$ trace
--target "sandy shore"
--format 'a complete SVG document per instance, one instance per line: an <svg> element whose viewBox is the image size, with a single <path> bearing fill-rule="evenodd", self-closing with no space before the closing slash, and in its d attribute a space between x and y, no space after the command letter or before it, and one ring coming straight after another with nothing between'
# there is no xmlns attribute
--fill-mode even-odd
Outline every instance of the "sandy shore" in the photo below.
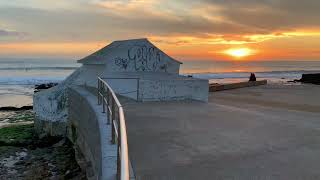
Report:
<svg viewBox="0 0 320 180"><path fill-rule="evenodd" d="M273 84L271 85L261 86L210 93L209 103L193 102L137 103L127 101L123 102L126 115L129 141L129 152L132 164L137 176L146 179L222 179L259 179L263 180L268 179L276 180L289 179L320 179L319 167L320 159L320 86L312 85L285 85Z"/></svg>
<svg viewBox="0 0 320 180"><path fill-rule="evenodd" d="M34 87L33 85L0 85L0 107L8 106L19 107L28 105L32 105L32 98Z"/></svg>
<svg viewBox="0 0 320 180"><path fill-rule="evenodd" d="M218 104L227 104L232 103L232 105L237 105L242 106L247 104L252 105L275 108L282 108L290 110L294 110L319 113L320 111L320 86L316 85L306 84L288 84L287 85L279 84L270 84L266 86L248 88L238 89L230 91L224 91L217 93L211 94L212 97L210 99Z"/></svg>

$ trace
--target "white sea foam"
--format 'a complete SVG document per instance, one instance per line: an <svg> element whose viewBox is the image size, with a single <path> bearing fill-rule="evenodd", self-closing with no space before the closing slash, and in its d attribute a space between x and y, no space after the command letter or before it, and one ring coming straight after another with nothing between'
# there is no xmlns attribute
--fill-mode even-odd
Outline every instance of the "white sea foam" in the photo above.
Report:
<svg viewBox="0 0 320 180"><path fill-rule="evenodd" d="M44 83L57 82L57 83L63 80L66 77L0 77L0 85L31 85L40 84Z"/></svg>
<svg viewBox="0 0 320 180"><path fill-rule="evenodd" d="M226 72L228 73L200 73L192 74L194 77L206 79L217 79L236 78L247 78L251 75L250 74L249 72L234 72L230 73ZM307 72L304 71L284 71L280 72L257 72L255 73L256 77L261 78L299 78L302 76L300 75Z"/></svg>

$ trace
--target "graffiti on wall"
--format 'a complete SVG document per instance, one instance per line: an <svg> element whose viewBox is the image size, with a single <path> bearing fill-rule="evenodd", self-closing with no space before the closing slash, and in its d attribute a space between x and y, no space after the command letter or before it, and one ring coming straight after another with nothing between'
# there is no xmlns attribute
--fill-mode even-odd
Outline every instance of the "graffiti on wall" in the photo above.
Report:
<svg viewBox="0 0 320 180"><path fill-rule="evenodd" d="M167 72L167 68L168 68L167 62L162 61L161 58L161 54L159 50L154 47L149 47L145 45L136 45L128 49L126 58L117 57L114 61L115 61L115 65L119 67L122 70L128 70L132 68L136 71L158 71Z"/></svg>

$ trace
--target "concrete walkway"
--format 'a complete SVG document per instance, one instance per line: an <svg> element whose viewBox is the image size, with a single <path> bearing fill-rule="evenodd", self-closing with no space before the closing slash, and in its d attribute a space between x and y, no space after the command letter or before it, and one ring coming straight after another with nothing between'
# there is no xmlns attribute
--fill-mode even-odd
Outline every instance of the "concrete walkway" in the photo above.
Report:
<svg viewBox="0 0 320 180"><path fill-rule="evenodd" d="M245 180L252 179L270 180L297 179L320 179L320 95L320 86L286 86L269 85L265 86L218 92L209 95L209 104L198 102L169 102L161 103L157 102L137 103L123 100L128 131L129 154L137 179L175 180L202 179L241 179Z"/></svg>

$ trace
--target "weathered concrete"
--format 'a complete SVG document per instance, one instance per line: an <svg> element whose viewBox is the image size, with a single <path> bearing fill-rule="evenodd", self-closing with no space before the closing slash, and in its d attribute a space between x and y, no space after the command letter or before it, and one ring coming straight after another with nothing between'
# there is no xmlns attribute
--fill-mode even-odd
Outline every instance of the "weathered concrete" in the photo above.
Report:
<svg viewBox="0 0 320 180"><path fill-rule="evenodd" d="M136 39L116 41L113 42L107 46L88 56L78 61L80 63L87 65L104 65L105 69L105 72L110 72L114 73L121 72L158 72L178 74L181 62L174 59L163 52L151 43L148 39L143 38L141 39Z"/></svg>
<svg viewBox="0 0 320 180"><path fill-rule="evenodd" d="M108 77L108 81L115 92L127 97L144 101L162 101L184 99L191 99L207 101L208 97L208 81L194 78L189 78L179 75L180 62L167 55L146 39L134 39L132 40L116 41L88 56L78 61L83 65L79 68L58 85L52 88L36 93L33 97L34 110L36 114L36 121L38 125L37 134L61 135L65 135L65 128L62 130L54 128L53 124L59 124L59 126L65 126L68 118L68 98L66 93L66 89L72 86L81 85L93 87L97 88L97 77ZM127 79L135 76L140 80ZM50 132L45 130L50 129Z"/></svg>
<svg viewBox="0 0 320 180"><path fill-rule="evenodd" d="M65 136L67 132L67 123L64 121L50 121L39 118L36 114L35 116L34 125L35 131L38 135L39 137L43 137L48 135L51 136Z"/></svg>
<svg viewBox="0 0 320 180"><path fill-rule="evenodd" d="M192 101L176 102L153 102L137 103L122 99L124 106L128 132L129 153L137 179L173 179L177 180L200 179L244 179L278 180L288 179L292 180L299 179L320 179L319 167L320 159L320 96L314 96L320 92L320 87L314 86L291 86L268 85L262 86L210 93L209 103L204 103Z"/></svg>
<svg viewBox="0 0 320 180"><path fill-rule="evenodd" d="M145 72L141 72L137 73L118 73L116 74L104 73L102 77L113 89L116 93L139 101L160 101L181 100L194 99L192 100L207 101L208 99L208 80L192 78L183 76L176 74L161 73Z"/></svg>
<svg viewBox="0 0 320 180"><path fill-rule="evenodd" d="M101 105L97 105L97 100L96 96L92 94L87 90L81 87L77 86L78 87L72 87L68 89L69 105L69 121L68 136L71 140L78 148L84 156L86 160L85 165L88 171L87 176L89 176L89 179L96 179L111 180L115 179L116 174L117 160L117 146L111 143L111 126L107 124L107 116L104 112L103 114ZM94 172L90 174L90 169Z"/></svg>
<svg viewBox="0 0 320 180"><path fill-rule="evenodd" d="M213 92L217 91L228 90L241 88L248 87L256 86L265 85L267 84L267 80L262 80L258 81L252 81L242 82L227 84L210 84L209 87L209 92Z"/></svg>
<svg viewBox="0 0 320 180"><path fill-rule="evenodd" d="M69 76L62 82L56 86L49 89L44 90L34 94L33 99L33 109L36 114L35 123L38 128L36 128L38 134L43 135L64 136L67 128L60 128L62 127L66 127L68 116L68 99L66 91L68 87L72 86L81 85L85 85L93 87L97 87L97 75L101 74L102 68L95 65L87 65L79 68Z"/></svg>

